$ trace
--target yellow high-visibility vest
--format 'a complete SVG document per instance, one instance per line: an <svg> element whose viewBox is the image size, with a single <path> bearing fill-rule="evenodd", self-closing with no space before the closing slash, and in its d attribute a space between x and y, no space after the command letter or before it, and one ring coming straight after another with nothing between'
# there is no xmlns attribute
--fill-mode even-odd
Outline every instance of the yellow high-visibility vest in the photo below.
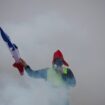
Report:
<svg viewBox="0 0 105 105"><path fill-rule="evenodd" d="M52 85L56 87L60 86L64 86L65 85L65 81L63 80L62 75L63 74L59 73L52 68L54 67L50 68L49 67L47 75L47 79ZM67 68L63 68L64 75L65 74L67 74Z"/></svg>

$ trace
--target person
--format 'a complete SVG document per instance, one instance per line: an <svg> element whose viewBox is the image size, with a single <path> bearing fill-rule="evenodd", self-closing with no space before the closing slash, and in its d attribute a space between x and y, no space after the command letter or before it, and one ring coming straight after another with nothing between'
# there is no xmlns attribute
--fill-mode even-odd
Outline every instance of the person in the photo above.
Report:
<svg viewBox="0 0 105 105"><path fill-rule="evenodd" d="M58 50L54 52L52 63L52 67L51 68L47 68L38 70L34 70L22 59L21 58L21 62L24 67L26 72L30 77L37 78L41 78L46 80L51 83L54 87L63 86L68 86L66 87L71 86L73 86L73 88L76 84L76 80L73 73L69 67L69 65L64 59L62 52L59 50Z"/></svg>
<svg viewBox="0 0 105 105"><path fill-rule="evenodd" d="M50 95L48 96L52 98L49 98L49 105L70 105L69 92L69 87L72 87L70 86L74 87L76 85L76 81L75 77L73 73L69 67L69 65L65 60L61 51L59 50L58 50L54 52L53 57L52 63L52 67L38 70L34 70L22 59L21 58L21 62L24 67L26 72L30 77L38 79L39 78L43 79L49 83L53 92L54 92L52 96L52 91L51 93L51 97ZM60 100L57 99L59 96Z"/></svg>
<svg viewBox="0 0 105 105"><path fill-rule="evenodd" d="M38 70L34 70L21 58L19 53L18 48L10 39L8 35L4 32L2 28L0 28L1 36L4 41L7 45L15 61L15 64L14 62L13 67L17 68L17 69L21 75L23 75L25 70L26 72L30 77L40 79L40 78L46 80L44 81L48 81L48 83L50 83L52 87L57 88L59 90L60 90L60 87L64 87L65 88L66 86L66 90L63 91L69 90L67 88L71 86L74 87L76 84L76 80L74 75L72 71L69 67L69 65L65 60L61 51L59 50L55 51L53 55L52 66L53 67L47 68L46 68ZM59 104L53 104L53 103L52 101L50 105L65 105L69 105L69 98L68 94L65 100L65 96L63 97L65 101L63 102L65 103L59 103L59 102L62 102L60 101L57 103ZM59 92L58 90L58 95L60 94L61 96L64 96L62 95L61 94L62 93L62 89L59 94Z"/></svg>

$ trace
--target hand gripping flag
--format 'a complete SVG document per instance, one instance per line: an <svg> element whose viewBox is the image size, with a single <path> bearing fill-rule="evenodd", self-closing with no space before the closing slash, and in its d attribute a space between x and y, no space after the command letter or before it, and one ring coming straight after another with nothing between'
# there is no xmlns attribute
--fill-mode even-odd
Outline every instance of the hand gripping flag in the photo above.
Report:
<svg viewBox="0 0 105 105"><path fill-rule="evenodd" d="M1 27L0 28L1 36L3 40L7 45L15 61L15 64L14 62L13 66L18 69L19 72L22 76L24 73L24 68L22 64L20 63L22 62L19 62L21 58L20 57L19 51L17 46L15 45L17 44L12 43L9 36L5 33Z"/></svg>

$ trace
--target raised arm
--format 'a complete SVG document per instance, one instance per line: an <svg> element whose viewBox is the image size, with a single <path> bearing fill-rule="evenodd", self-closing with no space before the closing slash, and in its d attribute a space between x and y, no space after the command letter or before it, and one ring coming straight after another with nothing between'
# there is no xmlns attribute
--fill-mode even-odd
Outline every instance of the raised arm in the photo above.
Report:
<svg viewBox="0 0 105 105"><path fill-rule="evenodd" d="M22 65L23 65L26 72L30 77L36 78L40 78L47 79L47 72L48 68L37 70L32 70L30 66L22 59L20 60L22 61L20 61Z"/></svg>
<svg viewBox="0 0 105 105"><path fill-rule="evenodd" d="M36 78L40 78L47 79L47 68L45 69L37 70L33 70L30 68L31 67L27 65L25 68L25 70L30 77Z"/></svg>

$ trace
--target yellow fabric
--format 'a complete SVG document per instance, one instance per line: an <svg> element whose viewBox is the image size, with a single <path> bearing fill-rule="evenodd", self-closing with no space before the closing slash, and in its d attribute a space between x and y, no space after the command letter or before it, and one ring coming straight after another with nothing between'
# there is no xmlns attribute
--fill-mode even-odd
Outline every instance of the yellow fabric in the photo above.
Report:
<svg viewBox="0 0 105 105"><path fill-rule="evenodd" d="M67 74L67 68L63 68L63 73L66 74Z"/></svg>
<svg viewBox="0 0 105 105"><path fill-rule="evenodd" d="M48 81L52 83L50 84L53 84L55 86L61 86L65 84L63 79L61 73L59 73L53 69L53 67L49 69L48 68L48 72L47 79ZM67 68L63 68L64 74L67 74Z"/></svg>

